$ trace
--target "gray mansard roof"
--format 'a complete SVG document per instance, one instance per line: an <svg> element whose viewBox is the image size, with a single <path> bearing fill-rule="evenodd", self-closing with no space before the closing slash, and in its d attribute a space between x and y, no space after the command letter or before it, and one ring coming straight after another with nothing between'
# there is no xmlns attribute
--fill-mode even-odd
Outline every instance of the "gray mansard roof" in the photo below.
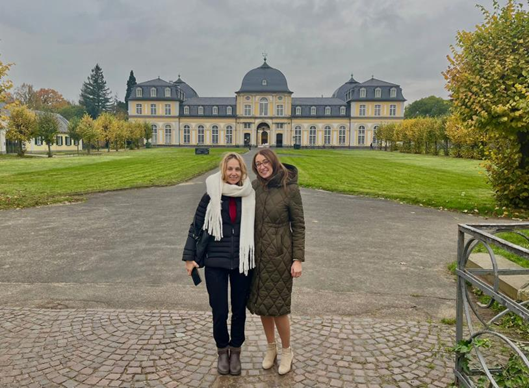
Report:
<svg viewBox="0 0 529 388"><path fill-rule="evenodd" d="M276 92L292 93L288 87L286 78L282 72L269 66L265 61L260 67L250 70L244 77L242 81L241 88L235 93L248 92L255 92L259 93ZM264 85L262 81L266 81Z"/></svg>
<svg viewBox="0 0 529 388"><path fill-rule="evenodd" d="M184 100L186 96L185 92L176 85L161 79L157 78L149 81L143 82L138 84L133 87L128 101L141 100L165 100L169 101L180 100ZM136 97L136 90L140 88L142 89L142 97ZM156 97L151 97L150 92L152 88L156 88ZM165 97L165 91L166 87L170 89L170 97Z"/></svg>
<svg viewBox="0 0 529 388"><path fill-rule="evenodd" d="M197 97L185 100L181 105L180 112L181 116L208 116L212 117L223 116L236 116L236 98L228 97ZM199 106L202 106L204 110L204 115L198 115L198 110ZM213 109L214 105L218 107L218 114L216 115L213 114ZM232 114L230 115L227 114L227 109L228 105L232 107ZM189 107L189 114L184 114L184 107Z"/></svg>
<svg viewBox="0 0 529 388"><path fill-rule="evenodd" d="M380 80L373 78L360 84L358 83L351 86L353 87L345 92L345 101L406 101L403 95L401 87L399 85ZM381 97L375 97L375 90L380 87L381 93ZM360 89L366 89L366 97L360 97ZM396 89L396 96L392 98L390 93L392 88Z"/></svg>
<svg viewBox="0 0 529 388"><path fill-rule="evenodd" d="M324 97L318 98L306 97L308 98L292 98L292 117L347 117L348 114L347 103L339 98L328 98ZM330 115L325 114L325 107L330 107L331 111ZM311 107L316 107L316 115L311 115ZM296 107L301 107L301 115L296 114ZM345 114L340 114L341 107L345 107Z"/></svg>
<svg viewBox="0 0 529 388"><path fill-rule="evenodd" d="M192 98L199 97L199 96L195 90L185 82L179 76L177 80L178 81L174 81L174 84L180 88L185 94L185 97L188 99Z"/></svg>
<svg viewBox="0 0 529 388"><path fill-rule="evenodd" d="M354 85L358 84L358 80L357 82L353 77L352 73L351 76L350 80L345 83L341 86L333 93L332 97L337 98L338 98L345 101L345 98L346 92L350 90Z"/></svg>

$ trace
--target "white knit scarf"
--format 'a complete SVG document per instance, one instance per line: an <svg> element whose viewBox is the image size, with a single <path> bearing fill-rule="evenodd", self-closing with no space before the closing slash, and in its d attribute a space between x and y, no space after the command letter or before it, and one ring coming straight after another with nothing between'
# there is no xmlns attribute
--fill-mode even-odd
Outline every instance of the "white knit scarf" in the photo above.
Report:
<svg viewBox="0 0 529 388"><path fill-rule="evenodd" d="M220 171L208 177L206 180L207 193L210 197L210 201L207 208L203 229L208 231L208 234L214 236L216 241L221 241L223 234L221 208L221 196L224 195L230 197L242 197L242 204L240 234L239 255L239 272L247 275L250 269L255 268L254 245L255 198L255 192L248 177L244 181L242 186L228 184L222 181Z"/></svg>

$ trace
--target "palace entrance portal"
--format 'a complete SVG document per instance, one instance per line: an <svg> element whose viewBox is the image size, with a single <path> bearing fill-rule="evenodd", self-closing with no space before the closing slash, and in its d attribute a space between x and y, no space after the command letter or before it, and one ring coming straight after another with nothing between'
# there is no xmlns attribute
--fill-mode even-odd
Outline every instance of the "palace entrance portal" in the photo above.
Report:
<svg viewBox="0 0 529 388"><path fill-rule="evenodd" d="M265 123L260 123L257 129L257 137L259 144L257 145L262 145L269 144L270 142L270 129L269 125Z"/></svg>

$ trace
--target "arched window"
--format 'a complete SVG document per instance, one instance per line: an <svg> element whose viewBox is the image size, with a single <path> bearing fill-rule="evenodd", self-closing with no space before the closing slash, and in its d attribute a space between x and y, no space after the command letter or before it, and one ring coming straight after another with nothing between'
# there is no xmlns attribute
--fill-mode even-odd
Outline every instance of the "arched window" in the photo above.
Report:
<svg viewBox="0 0 529 388"><path fill-rule="evenodd" d="M302 145L301 144L301 126L297 126L295 127L294 136L294 144Z"/></svg>
<svg viewBox="0 0 529 388"><path fill-rule="evenodd" d="M376 144L377 143L377 139L376 137L377 131L379 128L378 124L377 126L376 124L373 128L373 144Z"/></svg>
<svg viewBox="0 0 529 388"><path fill-rule="evenodd" d="M301 115L302 111L301 107L299 106L297 106L296 109L296 115Z"/></svg>
<svg viewBox="0 0 529 388"><path fill-rule="evenodd" d="M341 108L340 106L340 115L345 115L346 113L346 107L342 106Z"/></svg>
<svg viewBox="0 0 529 388"><path fill-rule="evenodd" d="M380 88L376 88L375 91L375 98L381 98L381 90Z"/></svg>
<svg viewBox="0 0 529 388"><path fill-rule="evenodd" d="M158 142L158 136L157 125L153 124L152 127L152 144L157 144Z"/></svg>
<svg viewBox="0 0 529 388"><path fill-rule="evenodd" d="M364 145L365 143L365 128L364 126L360 126L358 132L358 145Z"/></svg>
<svg viewBox="0 0 529 388"><path fill-rule="evenodd" d="M171 132L171 125L167 124L165 126L165 144L171 144L171 140L172 136Z"/></svg>
<svg viewBox="0 0 529 388"><path fill-rule="evenodd" d="M212 144L218 144L219 140L219 131L218 126L214 125L213 127L212 125Z"/></svg>
<svg viewBox="0 0 529 388"><path fill-rule="evenodd" d="M140 87L136 88L136 97L142 97L142 88L138 88Z"/></svg>
<svg viewBox="0 0 529 388"><path fill-rule="evenodd" d="M360 91L360 98L366 98L366 90L365 88L361 88Z"/></svg>
<svg viewBox="0 0 529 388"><path fill-rule="evenodd" d="M391 98L395 98L397 95L397 89L395 88L391 88L390 91L390 96Z"/></svg>
<svg viewBox="0 0 529 388"><path fill-rule="evenodd" d="M165 90L165 97L171 97L171 91L169 87L166 87Z"/></svg>
<svg viewBox="0 0 529 388"><path fill-rule="evenodd" d="M204 114L204 110L203 106L199 106L198 109L198 115L202 115Z"/></svg>
<svg viewBox="0 0 529 388"><path fill-rule="evenodd" d="M189 144L190 142L190 127L189 125L185 125L184 128L184 140L183 138L184 144Z"/></svg>
<svg viewBox="0 0 529 388"><path fill-rule="evenodd" d="M218 108L217 106L213 106L212 110L212 114L214 115L218 115Z"/></svg>
<svg viewBox="0 0 529 388"><path fill-rule="evenodd" d="M330 126L326 126L324 129L324 144L326 145L330 145L331 143L331 128Z"/></svg>
<svg viewBox="0 0 529 388"><path fill-rule="evenodd" d="M157 95L156 90L157 89L153 87L153 88L150 89L150 97L156 97Z"/></svg>
<svg viewBox="0 0 529 388"><path fill-rule="evenodd" d="M185 106L184 109L184 113L185 115L189 115L189 106Z"/></svg>
<svg viewBox="0 0 529 388"><path fill-rule="evenodd" d="M346 128L345 126L341 126L339 129L339 144L341 145L345 145L346 141Z"/></svg>
<svg viewBox="0 0 529 388"><path fill-rule="evenodd" d="M262 85L265 86L267 85L267 80L263 79L262 81Z"/></svg>
<svg viewBox="0 0 529 388"><path fill-rule="evenodd" d="M226 114L228 115L232 115L232 107L230 106L229 105L226 109Z"/></svg>
<svg viewBox="0 0 529 388"><path fill-rule="evenodd" d="M316 115L316 108L317 107L313 106L311 108L311 115Z"/></svg>
<svg viewBox="0 0 529 388"><path fill-rule="evenodd" d="M200 125L198 127L198 144L204 144L204 126Z"/></svg>
<svg viewBox="0 0 529 388"><path fill-rule="evenodd" d="M233 130L232 126L227 126L226 129L226 144L233 144Z"/></svg>
<svg viewBox="0 0 529 388"><path fill-rule="evenodd" d="M263 116L268 116L268 102L267 98L264 98L264 97L260 99L260 105L259 103L260 109L260 115Z"/></svg>
<svg viewBox="0 0 529 388"><path fill-rule="evenodd" d="M315 126L311 126L309 130L309 144L310 146L314 146L316 143L316 128Z"/></svg>
<svg viewBox="0 0 529 388"><path fill-rule="evenodd" d="M325 106L325 115L331 115L331 109L328 105L326 108Z"/></svg>

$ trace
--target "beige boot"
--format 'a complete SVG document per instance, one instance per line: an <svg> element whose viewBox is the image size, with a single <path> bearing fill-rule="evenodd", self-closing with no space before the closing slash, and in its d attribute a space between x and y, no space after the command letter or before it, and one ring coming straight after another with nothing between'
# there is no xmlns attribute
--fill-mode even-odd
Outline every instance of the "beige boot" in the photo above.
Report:
<svg viewBox="0 0 529 388"><path fill-rule="evenodd" d="M270 369L275 363L275 361L277 357L277 349L275 341L274 343L268 343L267 346L267 350L264 358L262 364L263 369Z"/></svg>
<svg viewBox="0 0 529 388"><path fill-rule="evenodd" d="M291 369L292 364L293 360L293 352L291 348L291 347L287 348L283 348L282 351L280 366L279 365L278 373L281 375L288 373Z"/></svg>

